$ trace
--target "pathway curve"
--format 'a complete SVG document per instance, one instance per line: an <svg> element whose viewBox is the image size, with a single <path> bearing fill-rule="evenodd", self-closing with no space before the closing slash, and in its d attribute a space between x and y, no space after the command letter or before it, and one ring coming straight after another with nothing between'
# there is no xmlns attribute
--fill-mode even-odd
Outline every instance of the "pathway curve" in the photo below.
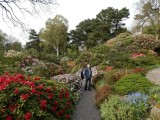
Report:
<svg viewBox="0 0 160 120"><path fill-rule="evenodd" d="M85 91L81 94L83 94L81 98L78 103L77 102L76 108L73 115L72 120L101 120L100 117L99 111L98 110L95 105L95 97L94 97L96 93L96 91L93 87L91 91Z"/></svg>
<svg viewBox="0 0 160 120"><path fill-rule="evenodd" d="M147 72L146 77L148 79L154 83L158 85L160 85L160 68L156 68L158 69L154 69Z"/></svg>

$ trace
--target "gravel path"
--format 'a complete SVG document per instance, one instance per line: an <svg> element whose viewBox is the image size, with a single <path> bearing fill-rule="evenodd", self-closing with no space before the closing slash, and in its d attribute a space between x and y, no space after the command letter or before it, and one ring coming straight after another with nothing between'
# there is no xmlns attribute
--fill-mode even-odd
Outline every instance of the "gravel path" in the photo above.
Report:
<svg viewBox="0 0 160 120"><path fill-rule="evenodd" d="M96 93L96 91L93 87L91 91L84 91L82 96L80 100L77 104L75 111L73 115L72 120L101 120L100 117L99 112L95 105L95 97L94 97Z"/></svg>
<svg viewBox="0 0 160 120"><path fill-rule="evenodd" d="M154 69L147 72L146 77L148 79L154 83L158 85L160 85L160 68L156 68L158 69Z"/></svg>

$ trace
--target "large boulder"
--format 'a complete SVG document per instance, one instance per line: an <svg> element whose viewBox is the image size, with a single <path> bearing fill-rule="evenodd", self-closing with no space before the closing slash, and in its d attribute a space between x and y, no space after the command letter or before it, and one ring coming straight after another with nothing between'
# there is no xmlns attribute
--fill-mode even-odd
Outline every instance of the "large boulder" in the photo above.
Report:
<svg viewBox="0 0 160 120"><path fill-rule="evenodd" d="M155 106L151 109L150 115L151 119L158 120L160 120L160 108L159 108Z"/></svg>

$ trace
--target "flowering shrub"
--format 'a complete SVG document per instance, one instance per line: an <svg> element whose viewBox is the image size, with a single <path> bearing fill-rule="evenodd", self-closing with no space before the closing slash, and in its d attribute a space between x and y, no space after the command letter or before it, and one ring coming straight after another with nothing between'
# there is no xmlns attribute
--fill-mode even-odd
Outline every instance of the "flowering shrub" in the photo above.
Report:
<svg viewBox="0 0 160 120"><path fill-rule="evenodd" d="M66 74L62 75L58 75L51 78L53 80L55 80L60 83L66 84L70 90L71 91L75 91L73 92L77 93L76 101L77 100L78 100L82 92L82 82L83 82L79 76L75 74Z"/></svg>
<svg viewBox="0 0 160 120"><path fill-rule="evenodd" d="M131 56L131 58L135 59L139 57L145 57L146 55L142 53L132 53Z"/></svg>
<svg viewBox="0 0 160 120"><path fill-rule="evenodd" d="M6 52L4 56L7 57L13 57L22 56L24 54L22 52L18 52L13 50L8 50L10 51Z"/></svg>
<svg viewBox="0 0 160 120"><path fill-rule="evenodd" d="M17 120L32 120L32 119L36 120L41 119L46 120L51 119L56 120L56 118L62 120L66 119L64 120L70 119L70 116L73 110L75 102L77 102L74 98L74 93L69 91L67 87L61 84L55 83L57 82L41 80L41 78L39 77L35 77L33 78L29 77L25 78L24 76L20 74L15 74L14 76L10 76L7 72L4 76L0 76L0 119L12 120L16 119Z"/></svg>
<svg viewBox="0 0 160 120"><path fill-rule="evenodd" d="M128 100L131 105L134 109L134 115L137 119L141 119L145 117L150 107L148 99L149 98L148 95L143 94L139 92L135 92L137 93L132 93L128 95Z"/></svg>
<svg viewBox="0 0 160 120"><path fill-rule="evenodd" d="M107 66L105 70L107 70L108 71L113 70L113 66L108 66L108 68Z"/></svg>
<svg viewBox="0 0 160 120"><path fill-rule="evenodd" d="M51 76L56 76L54 75L62 74L63 72L63 70L61 66L51 63L45 63L41 61L38 60L38 59L30 57L29 55L28 57L24 58L21 63L20 65L22 72L23 73L29 75L35 75L47 78L48 79L50 79Z"/></svg>
<svg viewBox="0 0 160 120"><path fill-rule="evenodd" d="M136 72L143 72L145 70L142 68L134 68L133 70Z"/></svg>

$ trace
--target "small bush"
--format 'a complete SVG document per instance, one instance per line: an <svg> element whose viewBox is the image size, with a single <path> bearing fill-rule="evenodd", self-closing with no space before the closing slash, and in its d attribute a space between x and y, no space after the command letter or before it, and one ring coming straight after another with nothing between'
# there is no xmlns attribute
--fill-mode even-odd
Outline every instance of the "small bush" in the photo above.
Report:
<svg viewBox="0 0 160 120"><path fill-rule="evenodd" d="M98 46L97 46L91 49L90 51L95 54L104 54L109 51L109 47L106 45L100 45Z"/></svg>
<svg viewBox="0 0 160 120"><path fill-rule="evenodd" d="M143 94L139 92L135 93L132 93L128 95L128 98L129 102L134 109L134 117L138 119L141 119L146 118L149 113L150 106L149 102L148 95Z"/></svg>
<svg viewBox="0 0 160 120"><path fill-rule="evenodd" d="M114 66L114 68L124 68L128 67L129 58L129 54L128 54L125 52L111 50L110 52L106 53L106 58L107 56L106 60L107 59L109 67L110 66Z"/></svg>
<svg viewBox="0 0 160 120"><path fill-rule="evenodd" d="M130 74L128 75L127 75L123 77L116 83L115 82L114 88L117 93L123 95L128 94L133 92L137 92L138 91L144 93L148 93L148 91L153 85L150 81L141 75L135 74Z"/></svg>
<svg viewBox="0 0 160 120"><path fill-rule="evenodd" d="M96 98L96 104L99 108L99 106L105 99L107 99L112 92L112 90L111 86L110 86L106 84L107 85L105 85L97 91L95 98Z"/></svg>
<svg viewBox="0 0 160 120"><path fill-rule="evenodd" d="M108 77L108 83L112 85L114 84L124 76L128 74L134 73L132 71L125 69L118 69L120 70L116 70L113 74L109 74Z"/></svg>
<svg viewBox="0 0 160 120"><path fill-rule="evenodd" d="M82 53L78 58L77 57L76 64L82 66L86 63L90 63L92 67L93 66L98 65L102 62L103 62L104 58L104 55L100 54L94 54L90 52L84 52L86 53Z"/></svg>
<svg viewBox="0 0 160 120"><path fill-rule="evenodd" d="M108 102L106 99L100 106L100 113L103 120L135 120L134 117L134 113L133 115L134 110L131 106L130 104L123 102L117 97L119 96L111 96L110 98L109 96Z"/></svg>

